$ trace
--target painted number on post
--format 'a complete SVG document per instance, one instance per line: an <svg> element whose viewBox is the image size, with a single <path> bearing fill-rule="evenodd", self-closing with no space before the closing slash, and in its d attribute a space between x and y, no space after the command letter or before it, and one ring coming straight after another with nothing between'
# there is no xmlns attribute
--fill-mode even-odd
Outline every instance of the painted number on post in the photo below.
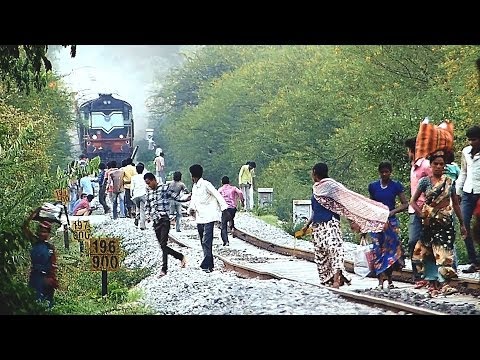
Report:
<svg viewBox="0 0 480 360"><path fill-rule="evenodd" d="M91 269L93 271L100 271L104 270L111 271L115 271L119 270L120 266L120 257L121 253L120 244L120 238L112 238L100 237L90 239L90 247Z"/></svg>
<svg viewBox="0 0 480 360"><path fill-rule="evenodd" d="M85 241L90 239L91 229L90 224L88 220L76 220L71 223L71 227L73 234L74 239L80 241Z"/></svg>
<svg viewBox="0 0 480 360"><path fill-rule="evenodd" d="M62 188L60 189L55 189L53 194L55 199L55 201L59 201L63 203L64 205L68 203L70 199L69 194L69 192L67 188Z"/></svg>

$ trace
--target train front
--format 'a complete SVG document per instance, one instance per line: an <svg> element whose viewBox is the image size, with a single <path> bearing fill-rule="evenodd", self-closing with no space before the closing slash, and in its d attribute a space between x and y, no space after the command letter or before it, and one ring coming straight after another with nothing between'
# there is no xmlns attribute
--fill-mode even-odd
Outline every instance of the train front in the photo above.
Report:
<svg viewBox="0 0 480 360"><path fill-rule="evenodd" d="M82 151L90 158L100 156L102 162L106 162L115 160L119 167L122 160L126 158L131 157L133 148L133 123L132 108L130 104L125 101L115 98L110 94L99 94L99 97L84 104L80 107L80 112L83 116L83 128L80 135L82 139L83 146Z"/></svg>

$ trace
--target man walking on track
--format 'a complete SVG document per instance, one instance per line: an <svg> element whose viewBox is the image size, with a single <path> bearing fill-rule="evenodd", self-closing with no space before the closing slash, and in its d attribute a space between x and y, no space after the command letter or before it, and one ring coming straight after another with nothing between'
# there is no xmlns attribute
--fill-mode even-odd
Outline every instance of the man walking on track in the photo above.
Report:
<svg viewBox="0 0 480 360"><path fill-rule="evenodd" d="M239 186L243 194L245 201L245 208L248 212L253 209L253 179L255 175L254 171L256 167L256 163L253 161L249 161L240 168L239 175Z"/></svg>
<svg viewBox="0 0 480 360"><path fill-rule="evenodd" d="M202 178L203 174L203 167L198 164L193 164L189 169L193 183L191 199L189 207L187 211L190 215L194 215L204 255L204 258L200 266L202 270L208 273L213 271L214 266L213 255L212 251L214 223L221 220L221 216L226 216L228 205L222 196L214 186L208 181Z"/></svg>
<svg viewBox="0 0 480 360"><path fill-rule="evenodd" d="M229 244L227 232L227 223L230 223L230 231L233 231L234 227L234 219L237 209L237 203L239 199L244 207L245 204L243 194L240 189L230 184L229 176L222 176L222 186L218 189L219 193L223 196L228 206L226 214L222 214L221 227L221 236L224 246L230 245Z"/></svg>
<svg viewBox="0 0 480 360"><path fill-rule="evenodd" d="M144 180L149 189L147 193L145 208L145 213L148 221L153 220L153 225L156 236L162 251L162 267L158 277L162 277L167 274L168 264L168 255L172 255L176 259L181 260L181 267L186 267L186 256L167 246L168 239L168 235L170 228L170 220L169 216L170 210L170 199L180 200L176 198L173 190L166 184L158 184L156 176L152 173L146 173L144 176Z"/></svg>

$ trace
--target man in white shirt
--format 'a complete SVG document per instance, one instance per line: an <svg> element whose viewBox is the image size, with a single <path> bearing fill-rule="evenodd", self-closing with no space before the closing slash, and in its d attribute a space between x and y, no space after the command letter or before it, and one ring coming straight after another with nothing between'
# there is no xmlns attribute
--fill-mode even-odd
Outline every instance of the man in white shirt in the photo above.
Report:
<svg viewBox="0 0 480 360"><path fill-rule="evenodd" d="M161 184L165 183L165 164L164 153L162 152L161 151L160 155L156 156L154 160L157 181Z"/></svg>
<svg viewBox="0 0 480 360"><path fill-rule="evenodd" d="M91 179L89 176L90 175L85 174L80 180L79 182L80 186L80 194L94 195L94 191Z"/></svg>
<svg viewBox="0 0 480 360"><path fill-rule="evenodd" d="M131 177L131 188L130 188L132 200L136 208L135 211L135 226L140 225L140 230L145 230L145 207L147 188L144 179L144 163L138 163L135 167L137 174Z"/></svg>
<svg viewBox="0 0 480 360"><path fill-rule="evenodd" d="M192 188L190 204L187 210L189 214L194 216L197 224L197 229L200 237L204 258L200 266L202 270L208 273L213 271L214 266L212 249L213 241L213 234L215 221L221 221L222 212L227 211L228 205L222 196L214 186L208 181L202 178L203 174L203 167L198 164L193 164L189 169L193 184Z"/></svg>
<svg viewBox="0 0 480 360"><path fill-rule="evenodd" d="M460 174L456 183L456 189L457 195L461 196L461 203L462 215L464 219L464 223L467 230L467 237L464 239L470 264L468 268L462 271L466 273L472 273L480 269L480 262L477 256L471 234L471 220L475 206L480 197L480 126L474 126L466 131L466 136L470 144L462 150L461 163L461 169Z"/></svg>

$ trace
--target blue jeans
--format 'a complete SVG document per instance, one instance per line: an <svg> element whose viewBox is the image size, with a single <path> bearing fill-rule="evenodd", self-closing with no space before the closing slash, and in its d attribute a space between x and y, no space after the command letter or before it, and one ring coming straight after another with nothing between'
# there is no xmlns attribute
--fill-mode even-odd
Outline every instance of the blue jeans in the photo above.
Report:
<svg viewBox="0 0 480 360"><path fill-rule="evenodd" d="M423 233L423 228L421 218L414 213L409 215L409 219L408 230L409 235L408 246L408 251L411 260L412 258L414 249L417 242L421 237ZM412 272L414 280L418 280L422 277L418 273L415 265L412 261Z"/></svg>
<svg viewBox="0 0 480 360"><path fill-rule="evenodd" d="M77 193L75 192L70 191L70 200L68 209L69 213L69 215L71 215L73 214L74 206L75 203L78 198Z"/></svg>
<svg viewBox="0 0 480 360"><path fill-rule="evenodd" d="M164 170L160 171L156 171L156 175L157 181L161 184L165 183L165 174Z"/></svg>
<svg viewBox="0 0 480 360"><path fill-rule="evenodd" d="M121 192L117 193L116 192L112 192L112 197L113 215L113 219L117 219L118 218L117 201L118 197L120 200L120 217L125 217L125 201L124 203L125 196L125 192Z"/></svg>
<svg viewBox="0 0 480 360"><path fill-rule="evenodd" d="M55 289L47 284L45 280L45 275L41 273L36 271L32 271L30 275L29 282L30 287L36 290L35 291L36 296L36 300L42 301L44 300L48 301L48 306L51 307L54 305L54 295Z"/></svg>
<svg viewBox="0 0 480 360"><path fill-rule="evenodd" d="M175 215L176 221L176 230L177 232L181 231L181 220L183 216L182 213L182 203L172 199L171 201L170 199L170 215Z"/></svg>
<svg viewBox="0 0 480 360"><path fill-rule="evenodd" d="M455 271L457 271L458 265L458 260L456 246L456 237L458 236L455 236L455 241L453 245L453 262L452 266ZM454 229L456 226L456 221L457 223L456 215L453 211L452 218Z"/></svg>
<svg viewBox="0 0 480 360"><path fill-rule="evenodd" d="M249 184L239 184L239 187L242 192L244 198L245 204L244 210L249 211L253 209L253 205L250 200L251 200L250 195L250 189L251 185Z"/></svg>
<svg viewBox="0 0 480 360"><path fill-rule="evenodd" d="M464 240L470 264L480 264L476 257L475 247L471 235L471 220L475 206L477 201L480 197L480 194L470 194L464 192L462 196L461 209L464 221L465 226L467 231L467 236Z"/></svg>
<svg viewBox="0 0 480 360"><path fill-rule="evenodd" d="M202 248L204 256L204 258L200 266L204 270L208 269L212 270L214 267L212 248L213 244L213 238L214 222L210 222L205 224L197 224L197 228L200 238Z"/></svg>

